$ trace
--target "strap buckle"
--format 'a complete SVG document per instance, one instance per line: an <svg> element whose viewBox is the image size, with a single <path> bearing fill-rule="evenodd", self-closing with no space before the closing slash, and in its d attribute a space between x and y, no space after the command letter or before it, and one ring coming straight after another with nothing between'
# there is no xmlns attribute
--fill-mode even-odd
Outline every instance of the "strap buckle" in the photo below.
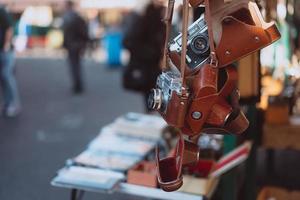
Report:
<svg viewBox="0 0 300 200"><path fill-rule="evenodd" d="M212 65L212 66L217 68L218 66L218 60L215 52L211 52L210 59L210 65Z"/></svg>

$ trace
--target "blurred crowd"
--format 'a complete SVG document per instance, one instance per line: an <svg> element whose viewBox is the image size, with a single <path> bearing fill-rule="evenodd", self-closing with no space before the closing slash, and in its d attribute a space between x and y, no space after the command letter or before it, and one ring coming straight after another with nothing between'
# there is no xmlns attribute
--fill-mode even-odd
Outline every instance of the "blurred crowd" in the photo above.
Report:
<svg viewBox="0 0 300 200"><path fill-rule="evenodd" d="M21 102L19 97L17 83L15 75L15 54L20 55L24 52L37 48L50 49L64 49L66 53L66 57L68 62L71 80L71 90L73 94L78 95L84 92L83 64L82 59L85 55L90 56L100 49L106 51L106 66L113 68L118 68L123 65L126 65L124 71L134 71L135 75L143 82L139 89L126 88L133 91L142 93L145 97L145 108L146 106L146 100L150 89L155 86L156 78L160 71L159 63L161 59L162 52L161 51L164 38L164 25L163 21L164 11L164 5L163 1L157 0L142 3L134 9L112 9L104 10L91 8L86 10L80 9L78 4L73 1L65 0L60 10L50 6L29 6L20 12L10 10L10 6L0 4L1 8L0 12L0 56L1 84L4 102L1 102L1 111L4 116L9 117L16 117L21 111ZM122 63L122 54L126 48L130 55L126 61ZM129 80L131 83L135 80ZM123 79L126 79L125 74Z"/></svg>
<svg viewBox="0 0 300 200"><path fill-rule="evenodd" d="M0 16L0 54L1 84L3 91L2 113L6 116L11 117L18 115L21 110L21 102L19 97L15 75L15 54L36 48L57 49L65 49L70 70L71 84L71 89L74 94L83 94L85 86L82 74L82 58L86 55L99 58L100 54L94 53L104 50L106 55L106 65L112 68L118 68L123 65L123 87L128 90L141 93L145 100L145 111L149 112L146 106L149 92L155 85L157 75L161 72L160 64L165 30L163 21L166 1L160 0L141 1L137 6L130 8L112 8L90 7L84 8L73 1L65 0L62 6L49 5L37 6L28 6L22 10L14 10L9 6L1 5ZM299 1L285 0L273 0L271 1L259 1L263 8L267 8L264 12L268 20L275 20L278 24L282 36L281 40L261 52L261 63L263 67L263 73L281 81L291 80L294 86L300 76L299 61L300 55L299 46L299 25L300 5ZM173 19L172 38L178 35L181 25L181 7L177 5ZM189 21L197 19L203 11L203 7L193 11L194 15ZM125 49L129 58L124 64L122 57Z"/></svg>

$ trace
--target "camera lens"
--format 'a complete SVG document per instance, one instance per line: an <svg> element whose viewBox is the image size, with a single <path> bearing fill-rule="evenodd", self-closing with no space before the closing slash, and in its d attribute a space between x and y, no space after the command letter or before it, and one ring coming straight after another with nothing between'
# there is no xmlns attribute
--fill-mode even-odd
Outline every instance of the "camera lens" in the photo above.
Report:
<svg viewBox="0 0 300 200"><path fill-rule="evenodd" d="M159 110L161 108L162 102L162 91L159 89L152 89L149 95L148 100L148 108L150 109Z"/></svg>
<svg viewBox="0 0 300 200"><path fill-rule="evenodd" d="M205 35L199 35L197 36L192 40L191 47L193 51L197 54L202 54L207 53L207 52L209 49L208 41L208 37Z"/></svg>

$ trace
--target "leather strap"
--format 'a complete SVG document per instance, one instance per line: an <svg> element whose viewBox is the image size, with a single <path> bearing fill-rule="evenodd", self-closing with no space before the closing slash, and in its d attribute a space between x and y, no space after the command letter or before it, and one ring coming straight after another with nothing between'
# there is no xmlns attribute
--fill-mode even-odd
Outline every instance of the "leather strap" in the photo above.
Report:
<svg viewBox="0 0 300 200"><path fill-rule="evenodd" d="M188 25L189 7L188 0L183 0L183 10L182 27L182 46L181 57L180 66L182 81L182 86L184 89L186 85L185 76L186 58L187 50L187 35Z"/></svg>
<svg viewBox="0 0 300 200"><path fill-rule="evenodd" d="M171 30L172 21L174 8L175 2L175 0L169 0L166 14L164 21L166 25L166 33L164 47L164 53L162 63L162 69L167 68L169 66L168 55L168 44L170 36Z"/></svg>
<svg viewBox="0 0 300 200"><path fill-rule="evenodd" d="M216 53L216 50L214 42L213 28L212 21L210 6L210 0L205 0L205 19L207 24L208 30L209 39L210 49L210 64L215 67L219 66L218 65L218 61Z"/></svg>
<svg viewBox="0 0 300 200"><path fill-rule="evenodd" d="M176 147L175 154L169 157L160 160L159 155L159 151L157 147L156 152L156 160L158 172L158 182L162 189L167 192L174 191L178 189L182 186L183 182L182 173L182 164L190 164L191 159L197 161L199 156L198 155L197 147L191 145L187 148L186 153L184 153L185 147L185 143L188 143L183 139L183 135L180 131L179 135L179 139ZM186 64L187 42L188 18L189 7L188 0L183 0L183 10L182 33L182 42L181 65L182 89L182 95L185 96L187 91L186 92L185 69ZM169 0L167 11L166 20L166 37L165 41L163 62L165 66L169 66L168 56L168 45L171 28L172 17L174 8L174 0ZM184 156L190 159L183 160Z"/></svg>

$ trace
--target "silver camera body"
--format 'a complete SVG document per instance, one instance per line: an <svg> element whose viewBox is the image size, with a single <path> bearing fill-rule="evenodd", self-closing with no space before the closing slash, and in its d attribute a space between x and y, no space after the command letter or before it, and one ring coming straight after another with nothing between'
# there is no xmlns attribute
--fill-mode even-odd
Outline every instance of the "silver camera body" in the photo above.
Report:
<svg viewBox="0 0 300 200"><path fill-rule="evenodd" d="M191 25L190 25L188 29L187 42L187 47L186 62L188 67L192 70L196 69L203 65L203 64L208 62L210 50L209 45L208 29L204 18L204 14L202 16ZM172 40L169 44L169 51L172 52L176 52L181 55L182 47L182 34L180 34Z"/></svg>
<svg viewBox="0 0 300 200"><path fill-rule="evenodd" d="M209 52L210 54L209 44L208 31L206 23L204 19L204 14L199 19L192 24L188 29L188 36L186 62L191 71L200 67L209 60ZM148 108L156 110L166 114L168 106L174 92L180 97L182 93L182 78L180 73L176 67L174 68L159 75L157 79L156 88L152 90L149 96L148 101ZM174 39L169 43L169 52L175 52L180 54L182 50L182 33Z"/></svg>
<svg viewBox="0 0 300 200"><path fill-rule="evenodd" d="M172 95L175 91L178 95L181 95L182 91L182 79L180 74L178 70L174 69L166 72L164 72L158 76L157 81L156 88L152 90L148 100L148 106L151 108L155 110L159 110L161 112L166 113L167 108L169 102L172 97Z"/></svg>

